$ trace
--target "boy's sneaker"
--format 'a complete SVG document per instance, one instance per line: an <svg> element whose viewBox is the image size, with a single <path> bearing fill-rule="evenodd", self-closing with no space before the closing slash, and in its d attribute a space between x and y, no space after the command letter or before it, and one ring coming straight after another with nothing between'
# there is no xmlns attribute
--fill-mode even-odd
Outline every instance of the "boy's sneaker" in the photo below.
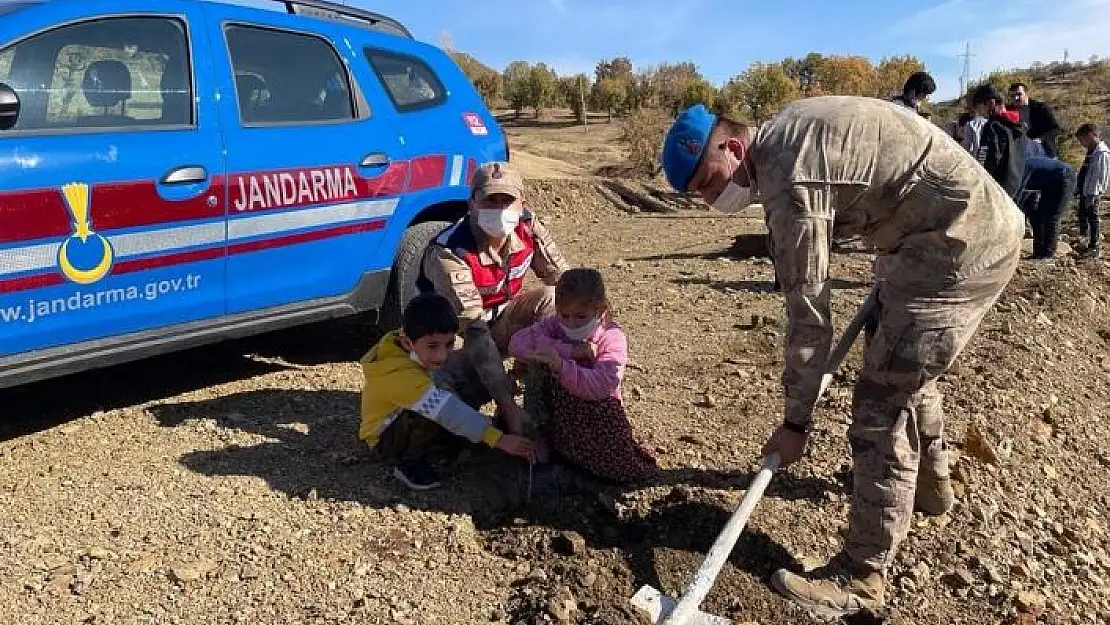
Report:
<svg viewBox="0 0 1110 625"><path fill-rule="evenodd" d="M411 460L399 464L393 471L393 476L412 490L421 491L433 489L441 485L437 472L424 460Z"/></svg>

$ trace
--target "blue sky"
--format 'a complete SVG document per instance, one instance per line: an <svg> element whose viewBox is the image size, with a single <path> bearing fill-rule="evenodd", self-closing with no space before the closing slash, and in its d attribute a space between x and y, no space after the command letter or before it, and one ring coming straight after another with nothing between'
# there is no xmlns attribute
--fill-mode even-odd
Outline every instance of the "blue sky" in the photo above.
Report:
<svg viewBox="0 0 1110 625"><path fill-rule="evenodd" d="M883 56L914 54L923 60L938 82L938 95L945 98L956 96L965 41L972 44L972 77L1000 68L1062 59L1066 47L1072 60L1089 58L1092 54L1110 55L1110 0L905 0L901 3L888 0L804 0L747 2L740 0L525 0L513 2L482 0L356 0L357 4L401 19L419 39L438 44L447 36L455 49L466 51L499 70L513 60L548 63L560 73L592 72L596 60L621 55L630 57L637 68L665 61L695 61L708 79L720 84L755 61L776 61L787 56L799 57L810 51L865 55L877 63Z"/></svg>

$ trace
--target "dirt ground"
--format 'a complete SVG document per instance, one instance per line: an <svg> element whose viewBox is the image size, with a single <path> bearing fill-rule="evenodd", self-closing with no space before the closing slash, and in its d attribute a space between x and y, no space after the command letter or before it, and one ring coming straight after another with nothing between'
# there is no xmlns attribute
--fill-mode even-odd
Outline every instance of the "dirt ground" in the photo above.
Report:
<svg viewBox="0 0 1110 625"><path fill-rule="evenodd" d="M527 465L487 451L466 452L453 462L445 489L414 495L400 487L356 439L361 375L356 361L378 335L371 322L358 319L317 325L0 392L0 623L27 624L644 623L627 602L642 583L677 596L734 507L759 463L759 449L780 416L784 314L762 246L762 219L755 213L725 218L705 210L628 214L600 197L591 179L531 181L531 202L576 263L602 269L634 359L624 386L633 426L667 471L662 483L638 489L614 488L561 468L537 468L530 480ZM942 379L960 501L950 516L916 520L889 579L888 623L1110 623L1110 541L1108 531L1110 460L1103 419L1110 413L1110 266L1063 258L1054 266L1024 265L956 368ZM860 362L858 345L822 407L806 461L775 477L703 609L742 623L813 623L775 594L766 583L774 569L825 558L836 551L845 526L851 479L847 440L851 387ZM570 128L513 128L514 153L560 160L569 172L609 164L610 135L587 156L568 148ZM870 255L856 251L835 255L834 309L841 327L870 289Z"/></svg>

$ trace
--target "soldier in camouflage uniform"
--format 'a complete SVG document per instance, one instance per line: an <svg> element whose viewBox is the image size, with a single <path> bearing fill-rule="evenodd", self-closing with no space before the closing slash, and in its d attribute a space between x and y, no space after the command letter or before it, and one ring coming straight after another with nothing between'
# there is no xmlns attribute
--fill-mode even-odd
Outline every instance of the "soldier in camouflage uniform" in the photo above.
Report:
<svg viewBox="0 0 1110 625"><path fill-rule="evenodd" d="M916 508L929 515L945 514L954 503L944 442L944 420L937 380L952 364L1013 275L1018 259L1025 220L1003 189L965 151L938 128L903 107L873 99L835 96L805 99L788 105L757 131L693 106L678 117L664 144L663 164L674 188L700 193L723 212L741 210L759 193L772 243L775 269L785 297L789 321L786 340L784 421L765 445L764 453L779 453L784 467L802 457L834 333L830 311L829 258L833 224L862 235L879 253L874 265L877 311L868 327L864 368L855 386L849 435L854 465L854 486L847 539L841 553L824 566L802 574L779 570L771 581L779 591L797 603L825 616L841 616L884 605L885 575Z"/></svg>
<svg viewBox="0 0 1110 625"><path fill-rule="evenodd" d="M554 311L554 286L569 265L547 229L524 205L524 188L522 176L509 163L495 162L479 167L472 180L469 214L441 233L425 250L418 286L421 291L439 293L453 303L461 321L464 346L454 353L436 374L436 382L452 390L468 404L477 407L493 400L510 433L519 434L532 418L514 402L514 384L505 369L504 361L512 335ZM532 270L544 286L525 291L522 283L528 270Z"/></svg>

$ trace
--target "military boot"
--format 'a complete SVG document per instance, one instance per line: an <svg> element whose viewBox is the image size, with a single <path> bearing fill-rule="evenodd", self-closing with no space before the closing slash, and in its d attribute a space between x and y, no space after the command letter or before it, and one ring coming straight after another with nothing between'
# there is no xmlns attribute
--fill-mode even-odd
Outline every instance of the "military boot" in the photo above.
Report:
<svg viewBox="0 0 1110 625"><path fill-rule="evenodd" d="M955 495L949 472L947 451L944 445L943 439L938 438L933 440L923 439L923 447L920 454L919 467L916 486L914 510L929 516L941 516L950 511L955 502Z"/></svg>
<svg viewBox="0 0 1110 625"><path fill-rule="evenodd" d="M800 574L781 569L772 576L772 584L775 589L794 603L804 608L817 617L831 620L853 615L863 611L874 612L884 607L884 579L880 572L866 572L848 573L848 568L843 563L846 558L842 555L836 557L825 566Z"/></svg>

